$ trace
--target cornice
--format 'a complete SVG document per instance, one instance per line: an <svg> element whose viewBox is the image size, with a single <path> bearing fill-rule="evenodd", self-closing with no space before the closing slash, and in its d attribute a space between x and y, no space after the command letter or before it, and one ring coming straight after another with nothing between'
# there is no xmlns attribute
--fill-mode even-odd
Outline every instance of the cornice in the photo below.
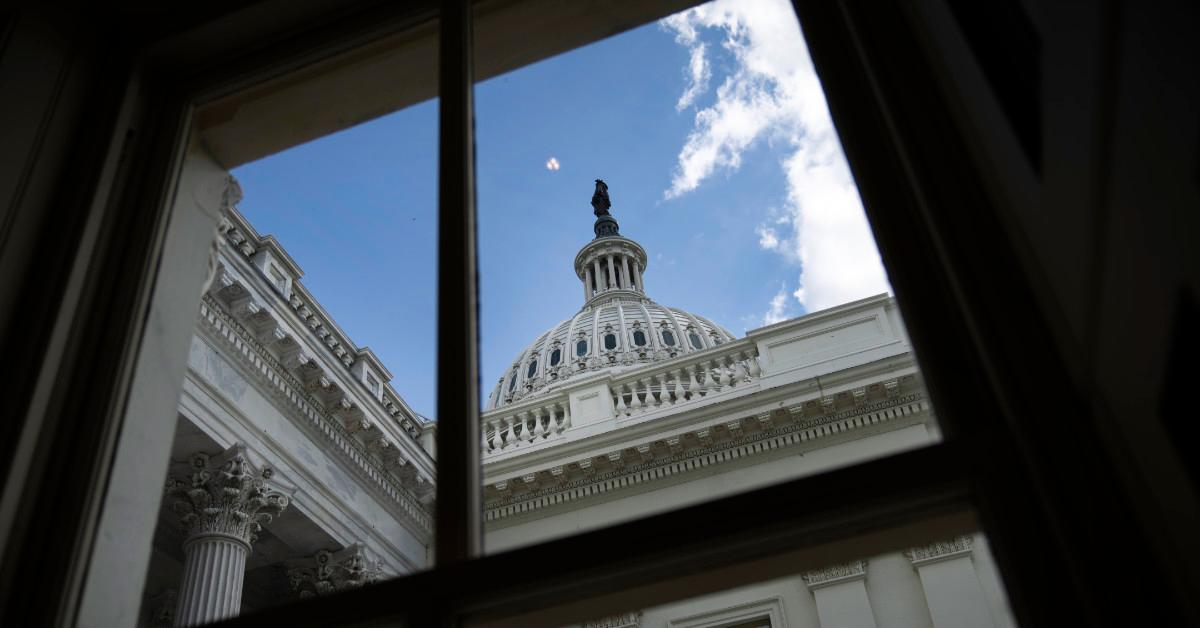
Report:
<svg viewBox="0 0 1200 628"><path fill-rule="evenodd" d="M629 487L660 481L699 469L764 455L777 450L856 431L929 412L930 406L920 392L866 406L792 423L787 411L737 418L646 444L609 451L567 464L557 465L505 480L489 482L485 489L500 494L485 503L485 521L496 521L549 507L596 497Z"/></svg>
<svg viewBox="0 0 1200 628"><path fill-rule="evenodd" d="M431 516L411 488L404 485L417 479L399 478L385 468L369 450L342 425L340 420L325 410L300 381L258 342L250 332L213 300L207 294L201 302L199 327L238 358L244 369L278 400L286 403L299 415L306 420L300 424L326 444L325 450L343 459L361 480L386 503L395 504L399 519L419 534L426 535L433 533Z"/></svg>
<svg viewBox="0 0 1200 628"><path fill-rule="evenodd" d="M415 440L420 438L422 421L390 384L391 374L368 348L356 345L300 282L303 272L273 236L260 236L245 218L232 206L228 206L218 228L224 239L243 258L238 261L253 269L253 274L259 282L271 287L272 283L250 259L261 249L268 249L282 264L290 279L289 289L285 292L270 287L262 291L283 302L309 331L315 341L325 349L335 361L341 363L348 372L358 360L365 360L381 372L384 401L380 403ZM366 384L351 376L366 391Z"/></svg>

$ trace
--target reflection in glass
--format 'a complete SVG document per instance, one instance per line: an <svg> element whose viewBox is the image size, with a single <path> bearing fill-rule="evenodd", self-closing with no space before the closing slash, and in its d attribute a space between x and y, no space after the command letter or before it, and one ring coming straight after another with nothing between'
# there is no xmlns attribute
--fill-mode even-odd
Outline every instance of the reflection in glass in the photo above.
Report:
<svg viewBox="0 0 1200 628"><path fill-rule="evenodd" d="M643 609L626 609L589 621L585 625L756 628L790 626L853 627L894 626L1015 628L1015 624L985 536L979 533L943 539L936 542L873 557L826 565L774 580L747 584L738 588Z"/></svg>

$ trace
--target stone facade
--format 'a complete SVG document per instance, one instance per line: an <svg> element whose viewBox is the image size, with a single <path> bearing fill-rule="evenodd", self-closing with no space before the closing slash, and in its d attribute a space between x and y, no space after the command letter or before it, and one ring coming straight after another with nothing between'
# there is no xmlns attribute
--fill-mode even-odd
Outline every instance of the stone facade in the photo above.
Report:
<svg viewBox="0 0 1200 628"><path fill-rule="evenodd" d="M614 226L583 246L573 265L585 293L580 311L529 344L494 388L481 417L487 550L498 552L927 444L940 437L895 301L884 294L757 329L739 339L704 317L653 303L645 286L647 255L639 243L618 234ZM234 206L241 193L229 178L178 409L171 472L155 538L141 625L193 625L308 596L331 594L425 568L431 563L435 425L413 412L389 384L393 376L369 349L357 346L304 287L300 267L272 237L259 235ZM1011 626L1011 621L983 537L961 537L892 556L875 557L653 609L628 610L587 622L586 626Z"/></svg>

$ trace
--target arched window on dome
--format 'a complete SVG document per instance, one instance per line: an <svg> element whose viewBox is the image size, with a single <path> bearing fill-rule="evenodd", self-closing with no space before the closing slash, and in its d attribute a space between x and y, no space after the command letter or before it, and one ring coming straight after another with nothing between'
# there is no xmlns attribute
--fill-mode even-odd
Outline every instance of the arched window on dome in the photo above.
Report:
<svg viewBox="0 0 1200 628"><path fill-rule="evenodd" d="M581 338L576 344L576 353L578 357L582 357L586 355L588 351L588 345L587 340Z"/></svg>
<svg viewBox="0 0 1200 628"><path fill-rule="evenodd" d="M533 378L537 371L538 363L536 359L531 361L528 368L527 373L527 378Z"/></svg>
<svg viewBox="0 0 1200 628"><path fill-rule="evenodd" d="M518 375L518 371L514 368L510 376L508 388L508 392L512 393L514 390Z"/></svg>
<svg viewBox="0 0 1200 628"><path fill-rule="evenodd" d="M694 349L699 350L703 349L703 344L702 340L700 336L694 332L689 334L689 339L691 344Z"/></svg>
<svg viewBox="0 0 1200 628"><path fill-rule="evenodd" d="M674 347L676 342L673 333L669 330L662 330L662 336L663 344L667 346Z"/></svg>
<svg viewBox="0 0 1200 628"><path fill-rule="evenodd" d="M561 348L556 347L552 352L550 358L550 366L553 367L558 365L561 360L562 354Z"/></svg>
<svg viewBox="0 0 1200 628"><path fill-rule="evenodd" d="M604 346L606 350L614 350L617 346L617 340L616 335L612 333L609 333L604 336Z"/></svg>
<svg viewBox="0 0 1200 628"><path fill-rule="evenodd" d="M645 334L642 330L638 329L633 332L633 341L636 346L641 347L647 345L647 339Z"/></svg>

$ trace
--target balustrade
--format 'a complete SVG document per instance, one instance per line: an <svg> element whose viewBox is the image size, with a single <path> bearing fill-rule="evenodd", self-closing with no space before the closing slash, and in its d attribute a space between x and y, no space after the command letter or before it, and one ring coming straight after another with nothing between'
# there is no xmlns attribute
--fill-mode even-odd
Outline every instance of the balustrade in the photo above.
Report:
<svg viewBox="0 0 1200 628"><path fill-rule="evenodd" d="M547 399L536 405L530 406L522 404L520 409L498 416L484 418L482 429L482 449L485 455L493 455L502 451L510 451L520 447L560 436L570 425L569 403L565 395Z"/></svg>
<svg viewBox="0 0 1200 628"><path fill-rule="evenodd" d="M761 376L756 345L748 341L739 341L663 363L644 366L614 378L610 391L615 416L632 416L675 406L745 385ZM482 419L481 435L483 456L489 457L548 441L560 439L571 426L569 396L564 392L542 398L538 397L525 400Z"/></svg>
<svg viewBox="0 0 1200 628"><path fill-rule="evenodd" d="M669 364L648 366L635 373L616 378L612 387L615 416L628 416L653 411L664 406L671 407L756 380L761 375L756 346L746 343L731 343L716 355L706 354L700 357L673 361ZM658 372L645 373L649 370Z"/></svg>

